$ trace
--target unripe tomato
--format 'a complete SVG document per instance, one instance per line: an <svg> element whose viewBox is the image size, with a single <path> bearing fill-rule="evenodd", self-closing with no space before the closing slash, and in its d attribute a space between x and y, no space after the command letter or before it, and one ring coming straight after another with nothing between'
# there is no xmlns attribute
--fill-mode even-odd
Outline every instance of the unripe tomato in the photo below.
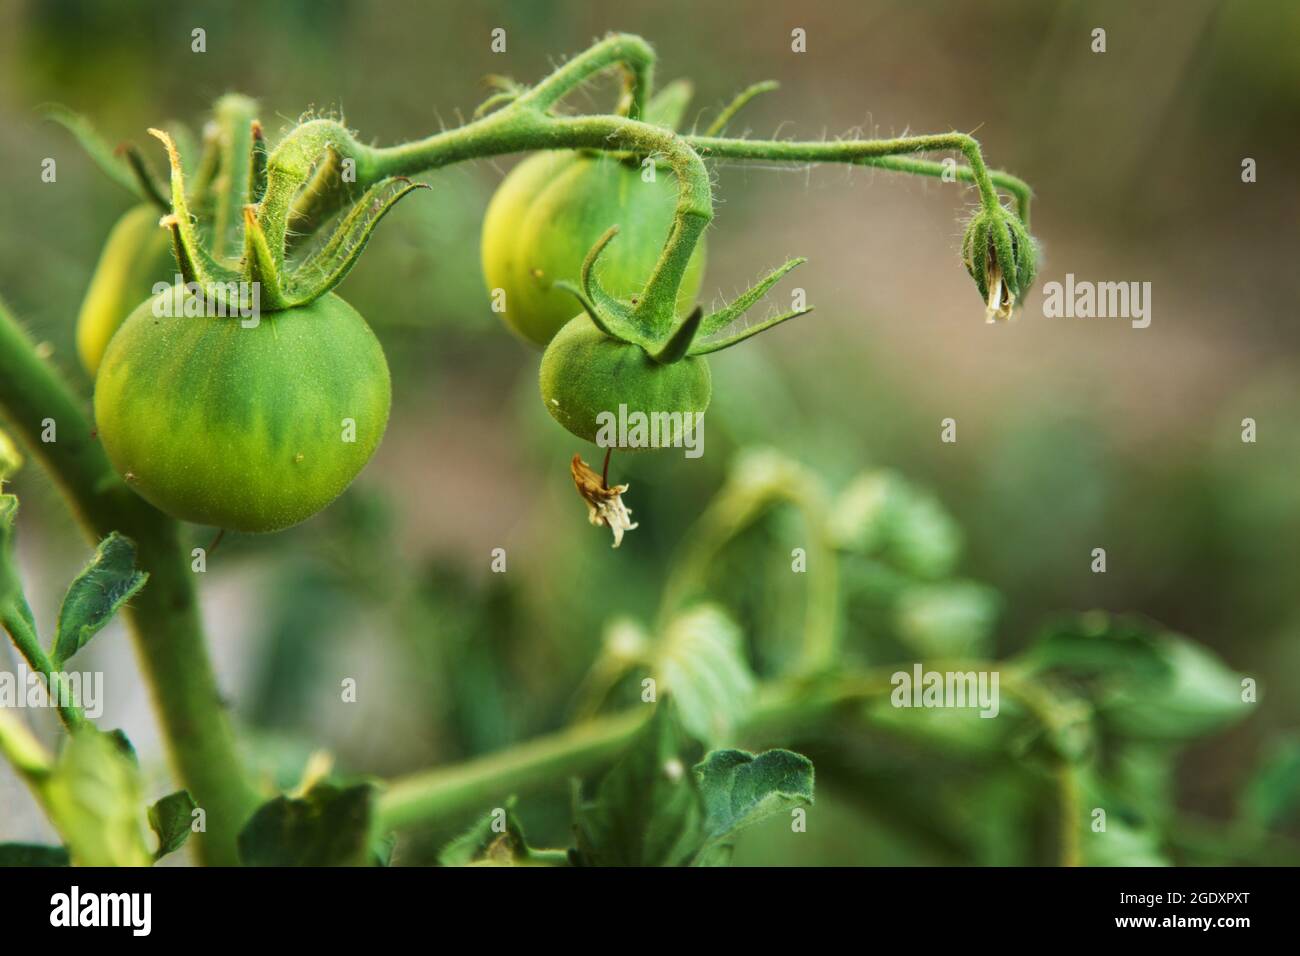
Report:
<svg viewBox="0 0 1300 956"><path fill-rule="evenodd" d="M108 342L133 309L152 294L153 286L160 281L171 281L176 270L168 233L159 224L160 213L156 207L145 204L129 209L114 226L106 242L82 303L76 326L76 345L82 364L94 376Z"/></svg>
<svg viewBox="0 0 1300 956"><path fill-rule="evenodd" d="M641 293L657 262L672 223L677 194L674 174L660 170L652 181L644 181L641 168L605 155L563 151L542 153L522 161L504 180L489 205L483 227L482 263L489 290L505 290L504 320L513 331L542 347L576 314L574 296L551 285L558 278L577 283L585 256L611 225L620 226L618 238L605 249L599 264L600 283L613 294L626 299ZM704 242L700 242L684 274L677 302L679 313L690 309L701 284Z"/></svg>
<svg viewBox="0 0 1300 956"><path fill-rule="evenodd" d="M687 357L669 364L656 363L640 346L611 338L599 330L585 313L569 321L547 346L541 362L540 383L542 398L551 416L576 436L595 443L600 426L599 416L603 411L618 416L621 404L626 406L629 415L638 411L648 416L659 412L704 413L711 398L711 373L704 357Z"/></svg>
<svg viewBox="0 0 1300 956"><path fill-rule="evenodd" d="M324 508L347 487L375 451L386 428L391 398L389 372L381 346L361 316L341 298L329 293L305 306L263 314L257 326L245 329L238 317L156 316L153 298L136 308L110 342L96 380L94 407L99 436L114 467L136 491L161 510L179 519L245 532L268 532L294 525Z"/></svg>

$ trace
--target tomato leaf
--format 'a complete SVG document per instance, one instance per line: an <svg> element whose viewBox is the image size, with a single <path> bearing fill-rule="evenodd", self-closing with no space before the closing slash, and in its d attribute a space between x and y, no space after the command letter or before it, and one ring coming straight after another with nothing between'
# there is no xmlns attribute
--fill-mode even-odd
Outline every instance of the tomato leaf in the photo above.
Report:
<svg viewBox="0 0 1300 956"><path fill-rule="evenodd" d="M671 699L662 698L651 718L634 739L629 748L598 784L595 803L578 805L575 815L578 862L585 865L679 866L688 864L703 844L703 805L694 775L688 771L698 755L698 745L685 734Z"/></svg>
<svg viewBox="0 0 1300 956"><path fill-rule="evenodd" d="M756 755L741 750L720 750L712 752L694 770L705 807L704 827L709 844L717 844L727 840L739 830L769 816L813 804L814 772L812 763L807 757L785 750L775 749Z"/></svg>
<svg viewBox="0 0 1300 956"><path fill-rule="evenodd" d="M48 776L38 779L36 783L43 806L68 849L72 862L79 866L148 866L154 860L145 843L142 787L138 769L109 736L86 724L69 736Z"/></svg>
<svg viewBox="0 0 1300 956"><path fill-rule="evenodd" d="M158 839L158 846L154 854L155 861L179 849L184 845L192 831L193 812L197 808L197 804L187 790L180 790L164 797L150 807L148 811L148 823Z"/></svg>
<svg viewBox="0 0 1300 956"><path fill-rule="evenodd" d="M245 866L338 866L363 865L369 861L373 812L374 787L368 783L345 786L324 782L315 785L302 797L279 796L257 810L238 836L239 855Z"/></svg>
<svg viewBox="0 0 1300 956"><path fill-rule="evenodd" d="M59 613L52 659L57 670L106 625L119 608L143 587L149 576L135 567L136 550L133 542L114 531L100 543L91 562L68 588Z"/></svg>
<svg viewBox="0 0 1300 956"><path fill-rule="evenodd" d="M684 729L696 738L706 742L722 740L749 708L754 692L754 676L744 658L739 627L716 605L699 605L672 619L654 653L652 672L661 690L670 693Z"/></svg>

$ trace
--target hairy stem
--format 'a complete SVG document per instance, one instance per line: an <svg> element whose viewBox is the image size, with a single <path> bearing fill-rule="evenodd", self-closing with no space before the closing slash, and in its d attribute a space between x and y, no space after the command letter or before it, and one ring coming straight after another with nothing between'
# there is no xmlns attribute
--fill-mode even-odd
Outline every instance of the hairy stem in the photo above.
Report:
<svg viewBox="0 0 1300 956"><path fill-rule="evenodd" d="M443 822L474 811L501 805L507 797L554 782L560 777L585 775L611 762L629 742L650 712L650 708L597 717L559 732L453 766L425 771L391 781L378 800L379 827L383 831L408 829ZM737 729L738 738L758 739L780 734L786 741L806 728L812 728L850 707L891 694L896 666L884 666L824 679L800 677L761 685L754 704ZM999 661L932 661L932 669L963 672L1000 669ZM1013 681L1008 690L1017 699L1034 696L1021 681ZM1042 721L1048 717L1025 702L1034 719Z"/></svg>
<svg viewBox="0 0 1300 956"><path fill-rule="evenodd" d="M171 763L182 783L206 812L207 830L199 844L201 858L209 864L236 864L235 837L256 805L258 796L248 780L236 750L232 729L205 648L192 575L178 539L178 525L133 494L113 471L78 400L42 358L8 312L0 304L0 412L60 486L93 543L116 530L137 543L137 565L151 576L147 585L125 609L138 658L159 716ZM40 440L47 418L56 424L56 441Z"/></svg>
<svg viewBox="0 0 1300 956"><path fill-rule="evenodd" d="M0 626L7 632L31 669L45 678L47 692L55 703L61 719L68 730L75 730L85 722L85 715L63 673L57 670L41 645L37 635L24 614L20 613L14 601L0 603Z"/></svg>
<svg viewBox="0 0 1300 956"><path fill-rule="evenodd" d="M815 163L831 162L875 166L901 172L941 177L946 169L942 164L906 158L910 154L946 151L961 152L969 165L952 169L953 175L958 179L977 184L984 207L991 210L997 206L996 188L1000 187L1015 195L1022 219L1027 219L1031 190L1023 181L1006 173L990 173L985 164L978 142L968 134L948 133L875 140L845 140L829 142L808 142L773 140L757 140L688 135L683 138L706 158L722 158L755 161Z"/></svg>
<svg viewBox="0 0 1300 956"><path fill-rule="evenodd" d="M678 180L679 194L674 218L662 252L633 315L651 336L665 336L674 324L677 292L694 248L713 215L712 196L708 173L698 154L670 130L621 116L553 116L539 109L568 87L549 87L547 81L512 104L467 125L414 142L386 148L374 148L358 143L344 127L331 121L314 121L296 128L268 157L268 186L257 217L272 253L283 252L288 223L297 216L319 216L326 211L318 207L305 212L294 205L320 157L330 152L355 161L357 188L366 188L388 177L407 176L464 160L538 149L583 149L663 156ZM307 190L319 202L326 192ZM539 90L549 91L545 97L535 97Z"/></svg>

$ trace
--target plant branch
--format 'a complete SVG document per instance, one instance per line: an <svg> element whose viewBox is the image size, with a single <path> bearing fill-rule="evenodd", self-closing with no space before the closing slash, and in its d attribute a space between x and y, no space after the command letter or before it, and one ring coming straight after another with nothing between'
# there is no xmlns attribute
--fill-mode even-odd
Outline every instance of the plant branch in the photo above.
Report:
<svg viewBox="0 0 1300 956"><path fill-rule="evenodd" d="M31 669L45 678L48 693L56 705L61 719L69 731L74 730L83 724L86 718L64 674L56 668L42 647L36 633L26 616L19 611L14 600L0 602L0 626L7 632Z"/></svg>
<svg viewBox="0 0 1300 956"><path fill-rule="evenodd" d="M961 152L967 161L968 166L952 168L952 173L957 179L975 183L979 189L983 206L990 210L997 206L996 188L1004 188L1016 198L1021 219L1027 222L1031 190L1021 179L1002 172L989 173L977 141L968 134L952 133L874 140L844 140L828 142L808 142L773 140L755 140L690 135L682 137L706 158L811 163L832 162L874 166L900 172L939 177L946 171L943 164L909 158L908 154L947 151Z"/></svg>
<svg viewBox="0 0 1300 956"><path fill-rule="evenodd" d="M0 304L0 412L57 482L93 543L115 530L136 541L138 567L150 575L149 583L125 609L137 655L159 716L171 762L180 780L206 812L208 829L200 843L201 858L212 864L236 864L235 836L258 802L236 750L232 728L205 650L193 578L179 541L177 524L134 495L113 471L77 398L42 358L9 313ZM44 420L54 421L56 441L41 441Z"/></svg>

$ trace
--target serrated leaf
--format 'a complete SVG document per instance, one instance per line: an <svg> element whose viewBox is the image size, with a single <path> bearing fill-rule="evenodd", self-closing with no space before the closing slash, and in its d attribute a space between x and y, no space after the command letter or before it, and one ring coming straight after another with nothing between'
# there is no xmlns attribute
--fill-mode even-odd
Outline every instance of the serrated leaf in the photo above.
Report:
<svg viewBox="0 0 1300 956"><path fill-rule="evenodd" d="M282 796L272 799L257 810L238 836L238 848L242 864L250 866L356 866L369 862L373 813L374 786L368 783L346 786L324 782L317 784L301 798Z"/></svg>
<svg viewBox="0 0 1300 956"><path fill-rule="evenodd" d="M0 847L0 867L62 867L70 865L69 855L66 849L60 846L48 846L35 844L13 843L2 843Z"/></svg>
<svg viewBox="0 0 1300 956"><path fill-rule="evenodd" d="M50 819L62 837L74 864L80 866L149 866L154 860L145 843L142 788L137 767L106 734L86 725L69 735L49 775L37 782L38 793Z"/></svg>
<svg viewBox="0 0 1300 956"><path fill-rule="evenodd" d="M148 809L148 823L158 839L158 845L153 858L158 859L179 849L184 845L192 831L193 813L198 806L187 790L180 790L164 797Z"/></svg>
<svg viewBox="0 0 1300 956"><path fill-rule="evenodd" d="M136 552L134 542L114 531L100 543L90 563L69 587L59 612L52 658L57 670L109 622L118 609L145 585L148 575L135 567Z"/></svg>
<svg viewBox="0 0 1300 956"><path fill-rule="evenodd" d="M695 776L688 771L697 758L699 746L685 734L671 699L662 698L654 714L599 784L594 802L578 806L575 823L578 861L587 865L640 866L676 866L688 864L704 843L703 806Z"/></svg>
<svg viewBox="0 0 1300 956"><path fill-rule="evenodd" d="M693 607L672 620L654 651L652 670L659 690L671 694L683 727L696 738L706 742L723 740L747 711L753 699L755 679L744 657L740 629L722 609L714 605L705 604Z"/></svg>
<svg viewBox="0 0 1300 956"><path fill-rule="evenodd" d="M813 804L814 772L812 762L804 756L785 750L775 749L756 755L741 750L721 750L712 752L694 769L705 808L704 827L709 844L721 843L743 828L774 814Z"/></svg>

